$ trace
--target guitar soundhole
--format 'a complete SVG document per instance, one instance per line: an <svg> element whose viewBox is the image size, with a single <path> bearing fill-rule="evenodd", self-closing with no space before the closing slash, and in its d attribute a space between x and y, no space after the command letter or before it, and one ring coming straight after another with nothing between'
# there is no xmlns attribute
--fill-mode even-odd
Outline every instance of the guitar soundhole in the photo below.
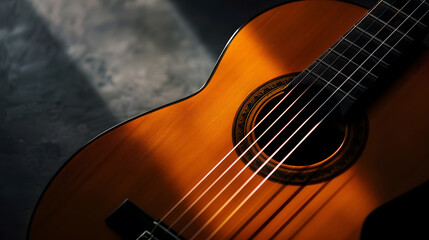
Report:
<svg viewBox="0 0 429 240"><path fill-rule="evenodd" d="M288 155L292 150L291 148L299 143L297 140L302 139L309 130L302 125L300 132L295 133L295 137L290 139L289 143L282 147L282 144L293 134L295 130L299 128L302 121L295 121L301 119L297 117L291 122L292 117L299 116L296 111L290 112L279 118L280 115L286 108L285 104L281 104L276 109L275 106L286 94L282 93L277 96L270 99L262 108L256 118L256 123L260 122L264 116L268 116L255 130L254 139L259 139L256 143L256 149L263 149L263 155L268 156L273 156L273 160L278 162L286 158L285 164L293 166L308 166L320 163L336 152L340 147L346 136L346 124L338 111L333 112L329 118L322 122L308 138L289 156ZM284 127L286 123L290 124L276 138L276 134ZM308 102L311 99L301 99ZM274 108L271 114L268 112ZM280 119L274 123L277 118ZM273 122L274 125L269 127ZM264 131L267 131L264 135Z"/></svg>
<svg viewBox="0 0 429 240"><path fill-rule="evenodd" d="M233 140L236 147L237 154L243 155L242 160L253 170L264 176L270 175L270 180L290 184L298 185L316 183L331 179L348 169L356 160L362 151L366 141L368 127L366 118L363 113L357 118L347 119L343 117L340 108L333 110L323 122L316 128L311 130L334 106L335 101L326 103L324 107L318 111L316 110L319 105L304 105L311 101L318 101L329 97L330 91L321 92L315 99L311 98L318 93L310 88L295 104L294 101L307 86L303 84L283 100L290 88L285 89L297 73L275 79L263 85L248 96L241 106L235 118L233 133ZM313 112L317 112L313 117L308 118Z"/></svg>

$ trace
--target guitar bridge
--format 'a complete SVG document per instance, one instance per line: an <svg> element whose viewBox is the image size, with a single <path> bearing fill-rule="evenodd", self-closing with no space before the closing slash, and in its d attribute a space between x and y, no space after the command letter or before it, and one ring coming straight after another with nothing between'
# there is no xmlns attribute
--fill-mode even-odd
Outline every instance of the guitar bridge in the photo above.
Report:
<svg viewBox="0 0 429 240"><path fill-rule="evenodd" d="M184 238L180 236L176 233L174 231L170 230L168 226L159 221L154 219L146 213L133 203L127 199L105 220L108 227L118 234L122 239L127 240L183 240Z"/></svg>

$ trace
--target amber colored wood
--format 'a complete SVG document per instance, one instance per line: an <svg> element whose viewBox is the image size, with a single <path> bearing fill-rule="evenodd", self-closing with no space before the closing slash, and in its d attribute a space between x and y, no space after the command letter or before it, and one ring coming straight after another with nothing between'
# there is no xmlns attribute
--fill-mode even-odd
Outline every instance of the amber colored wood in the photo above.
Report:
<svg viewBox="0 0 429 240"><path fill-rule="evenodd" d="M234 37L205 88L197 94L175 104L156 110L116 127L90 143L72 158L50 184L40 200L29 230L29 240L72 239L121 239L105 225L104 220L124 199L128 198L153 217L160 218L177 202L232 148L232 129L234 117L240 105L253 90L265 82L287 73L303 71L354 24L367 10L347 3L336 1L300 1L277 7L261 15L243 27ZM329 182L307 186L301 189L296 186L285 186L268 181L215 235L215 239L235 238L246 239L254 235L255 239L267 239L275 234L278 239L358 239L364 218L376 207L418 185L429 178L429 150L427 142L429 130L429 53L426 49L397 79L391 79L392 85L367 111L370 129L367 145L360 159L347 171ZM262 179L258 175L228 207L204 229L197 239L205 239L221 224L222 220ZM184 218L173 228L178 232L228 181L221 180ZM188 239L205 223L222 204L216 200L183 235ZM253 172L247 169L234 185L217 199L225 201ZM184 210L216 177L209 177L177 210ZM175 211L166 221L170 225L181 211ZM217 177L228 163L222 165L212 174ZM243 165L241 161L232 168L237 173ZM237 156L234 152L225 161L232 162ZM288 204L284 203L299 189L295 197ZM227 174L224 178L232 178L232 174Z"/></svg>

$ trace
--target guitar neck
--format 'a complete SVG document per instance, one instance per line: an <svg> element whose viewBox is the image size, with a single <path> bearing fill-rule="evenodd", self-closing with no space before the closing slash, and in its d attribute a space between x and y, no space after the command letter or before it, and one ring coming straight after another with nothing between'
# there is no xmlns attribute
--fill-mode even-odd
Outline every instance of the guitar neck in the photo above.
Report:
<svg viewBox="0 0 429 240"><path fill-rule="evenodd" d="M424 0L401 1L389 0L384 0L378 2L367 14L306 70L296 78L305 78L310 82L314 81L324 86L335 94L337 99L349 104L358 100L389 68L415 42L419 40L427 32L429 4Z"/></svg>

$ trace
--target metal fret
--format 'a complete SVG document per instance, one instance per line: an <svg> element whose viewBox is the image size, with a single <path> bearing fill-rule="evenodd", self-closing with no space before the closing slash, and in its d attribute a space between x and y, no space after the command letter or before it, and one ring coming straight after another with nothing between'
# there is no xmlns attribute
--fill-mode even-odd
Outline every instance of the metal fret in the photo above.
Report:
<svg viewBox="0 0 429 240"><path fill-rule="evenodd" d="M381 19L375 16L370 13L367 15L371 17L375 20L379 22L384 26L382 27L386 26L391 30L400 34L406 38L410 41L414 41L415 39L406 34L402 31L398 29L395 28L387 23Z"/></svg>
<svg viewBox="0 0 429 240"><path fill-rule="evenodd" d="M387 1L382 1L380 2L386 5L392 9L396 11L405 17L407 17L412 20L419 25L425 28L428 26L417 19L402 11L396 7L391 4L386 2ZM424 4L426 4L425 1Z"/></svg>
<svg viewBox="0 0 429 240"><path fill-rule="evenodd" d="M352 62L354 65L359 66L358 63L355 62L348 58L343 54L340 53L331 47L330 49L329 47L329 50L343 58L347 61L350 62ZM378 58L374 57L374 60L378 62L379 61L384 65L386 66L384 67L389 67L390 65L381 60L381 62ZM365 69L366 68L361 67L364 71ZM368 55L369 58L369 56L373 57L370 55ZM367 70L366 72L368 72ZM375 75L374 76L375 78Z"/></svg>
<svg viewBox="0 0 429 240"><path fill-rule="evenodd" d="M342 76L349 79L351 81L355 84L362 88L366 89L366 87L359 84L349 76L348 76L339 70L325 62L320 59L317 59L316 61L321 63L326 66L330 68L341 75ZM370 75L374 78L377 79L378 77L369 71L361 67L357 68L359 69Z"/></svg>
<svg viewBox="0 0 429 240"><path fill-rule="evenodd" d="M308 74L310 74L316 77L332 87L336 89L348 97L355 101L357 101L357 98L354 97L346 92L340 88L316 73L311 71L307 69L303 71L307 73Z"/></svg>
<svg viewBox="0 0 429 240"><path fill-rule="evenodd" d="M358 26L356 26L356 30L357 29L372 38L371 39L371 40L374 39L378 42L380 43L378 44L382 44L390 49L398 55L400 55L403 53L399 51L393 47L388 44L384 41L371 34Z"/></svg>
<svg viewBox="0 0 429 240"><path fill-rule="evenodd" d="M350 100L355 101L373 85L374 81L378 80L386 70L411 44L421 37L424 32L427 25L421 22L417 18L422 15L421 11L427 11L426 6L429 6L426 2L422 2L418 0L414 0L408 5L404 5L403 9L399 9L392 4L383 1L369 13L345 35L339 39L335 45L330 48L305 71L311 79L316 78L323 84L332 88L337 89L338 94L344 94ZM415 6L417 3L424 5L422 9ZM406 13L412 11L413 16ZM410 27L413 31L408 30Z"/></svg>
<svg viewBox="0 0 429 240"><path fill-rule="evenodd" d="M360 46L349 40L341 36L340 41L344 41L353 46L357 48L362 52L369 56L370 56L376 60L376 61L381 63L387 67L388 67L391 65L389 64L383 60L375 56Z"/></svg>

